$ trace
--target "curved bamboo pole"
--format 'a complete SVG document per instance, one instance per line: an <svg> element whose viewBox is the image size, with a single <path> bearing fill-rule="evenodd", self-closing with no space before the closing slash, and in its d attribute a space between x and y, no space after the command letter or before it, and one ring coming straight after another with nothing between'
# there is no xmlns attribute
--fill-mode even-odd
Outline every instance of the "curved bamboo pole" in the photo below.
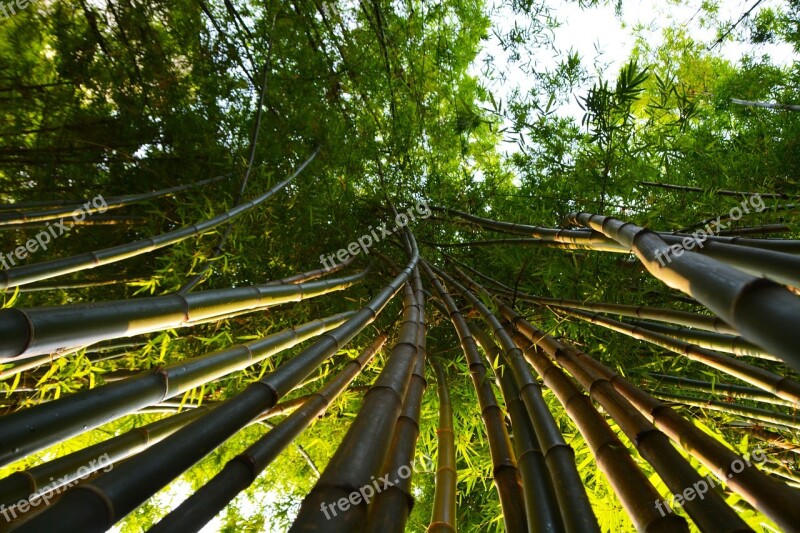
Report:
<svg viewBox="0 0 800 533"><path fill-rule="evenodd" d="M46 447L140 409L157 403L232 372L243 369L272 355L332 329L343 323L353 313L344 313L283 330L258 340L144 372L136 376L28 408L0 418L0 466L4 465Z"/></svg>
<svg viewBox="0 0 800 533"><path fill-rule="evenodd" d="M476 325L470 324L471 333L489 359L497 368L495 379L502 392L510 418L519 470L521 475L528 522L528 528L531 533L563 533L564 528L553 484L528 411L520 397L520 392L511 372L503 361L504 357L500 349L487 333Z"/></svg>
<svg viewBox="0 0 800 533"><path fill-rule="evenodd" d="M577 350L556 351L556 359L567 367L575 370L574 377L584 376L600 383L607 382L652 424L697 459L749 503L781 526L791 531L800 522L800 492L788 488L752 466L736 471L736 465L750 464L744 458L701 430L663 403L657 400L585 353ZM531 330L519 329L525 336L532 340L537 338ZM515 315L503 307L504 317L513 322ZM516 321L515 327L524 322Z"/></svg>
<svg viewBox="0 0 800 533"><path fill-rule="evenodd" d="M111 279L94 281L78 282L45 282L18 288L20 293L33 292L38 292L52 290L63 290L89 288L103 286L134 283L146 281L145 278L122 278L118 279Z"/></svg>
<svg viewBox="0 0 800 533"><path fill-rule="evenodd" d="M410 284L405 284L403 320L397 341L375 383L365 396L359 412L317 483L305 497L290 532L306 531L344 532L365 529L369 500L379 492L389 488L401 474L397 472L381 472L392 442L394 430L403 407L403 401L410 384L418 355L418 335L421 312ZM369 496L362 493L355 503L348 500L352 493L359 495L359 489L366 486L371 487L376 476L383 476L390 482L378 487L378 492ZM337 506L343 500L349 503Z"/></svg>
<svg viewBox="0 0 800 533"><path fill-rule="evenodd" d="M533 366L544 382L553 392L583 436L595 459L597 465L607 479L638 531L657 532L688 531L688 525L684 519L673 514L667 503L665 511L659 511L654 503L660 500L660 495L635 463L627 449L589 399L569 379L564 373L544 356L537 345L518 333L514 338L527 359ZM741 526L734 529L721 528L716 531L742 531ZM718 516L714 525L721 526ZM646 436L637 434L637 441ZM681 489L689 485L676 485Z"/></svg>
<svg viewBox="0 0 800 533"><path fill-rule="evenodd" d="M715 383L668 375L653 373L648 373L648 376L656 387L664 384L668 384L678 388L709 393L781 406L797 407L797 404L789 401L777 398L772 394L761 389L736 385L721 383Z"/></svg>
<svg viewBox="0 0 800 533"><path fill-rule="evenodd" d="M681 327L673 327L646 321L630 320L626 323L660 333L694 344L703 348L729 353L739 356L745 356L772 361L779 361L778 358L739 336L700 331Z"/></svg>
<svg viewBox="0 0 800 533"><path fill-rule="evenodd" d="M454 243L441 243L426 241L420 241L424 244L439 248L466 248L501 245L520 245L567 250L583 250L629 254L630 251L615 243L603 243L561 242L535 238L506 238L504 239L492 239Z"/></svg>
<svg viewBox="0 0 800 533"><path fill-rule="evenodd" d="M527 531L527 519L521 478L506 427L503 412L498 404L475 340L472 336L469 326L450 295L426 262L422 261L422 267L435 289L437 294L446 307L447 315L458 335L469 369L478 400L489 446L493 469L493 475L505 521L505 530L511 533Z"/></svg>
<svg viewBox="0 0 800 533"><path fill-rule="evenodd" d="M685 254L671 253L671 249L657 234L638 226L608 217L586 213L573 213L567 217L570 221L596 229L633 250L651 274L668 285L693 297L734 327L746 338L773 354L796 369L800 371L800 355L797 351L800 341L800 299L782 286L764 279L755 278L717 261L698 254ZM672 261L661 267L658 260L659 254L672 255Z"/></svg>
<svg viewBox="0 0 800 533"><path fill-rule="evenodd" d="M431 521L427 529L427 533L457 533L456 516L456 496L457 474L455 453L455 441L453 427L453 412L446 375L440 362L435 359L429 359L430 363L436 376L439 402L439 425L437 431L437 463L434 500Z"/></svg>
<svg viewBox="0 0 800 533"><path fill-rule="evenodd" d="M800 421L796 414L788 414L762 409L708 399L704 399L657 391L650 391L651 395L666 402L697 407L729 414L741 416L757 422L763 425L771 426L780 429L800 430Z"/></svg>
<svg viewBox="0 0 800 533"><path fill-rule="evenodd" d="M308 398L298 409L241 453L229 461L219 473L151 528L149 533L166 532L195 532L200 530L240 493L253 483L263 470L318 417L323 415L329 406L363 370L383 347L388 337L386 333L381 333L359 356L347 362L342 370L326 384Z"/></svg>
<svg viewBox="0 0 800 533"><path fill-rule="evenodd" d="M737 335L737 331L718 317L678 310L641 306L618 304L587 302L578 300L558 299L534 296L514 291L496 289L495 292L524 301L528 301L545 306L551 306L619 315L629 317L665 322L700 329L705 331Z"/></svg>
<svg viewBox="0 0 800 533"><path fill-rule="evenodd" d="M194 225L188 226L152 237L129 243L65 258L46 261L0 271L0 290L6 289L59 276L68 273L99 267L159 249L211 230L251 210L265 201L286 186L309 165L319 152L318 148L285 180L272 187L268 191L254 199L243 203L217 216Z"/></svg>
<svg viewBox="0 0 800 533"><path fill-rule="evenodd" d="M94 206L90 201L83 204L77 202L69 206L37 211L13 211L0 213L0 227L18 224L56 220L70 215L77 210L87 214L120 208L138 202L154 199L219 181L231 175L227 174L198 181L193 183L185 184L150 192L123 196L104 200L104 205Z"/></svg>
<svg viewBox="0 0 800 533"><path fill-rule="evenodd" d="M563 313L577 318L627 335L631 337L651 343L726 373L754 386L769 392L778 397L800 405L800 384L788 378L748 364L740 360L655 332L598 315L575 310L563 309Z"/></svg>
<svg viewBox="0 0 800 533"><path fill-rule="evenodd" d="M383 472L398 472L405 467L413 466L416 446L419 434L419 423L423 393L428 385L425 378L426 348L425 300L418 267L412 277L412 285L419 312L417 338L417 354L411 378L404 400L402 410L394 428L392 442L383 465ZM391 486L377 494L368 511L366 530L383 533L391 532L403 533L415 500L411 488L413 467L409 475L401 478Z"/></svg>
<svg viewBox="0 0 800 533"><path fill-rule="evenodd" d="M575 357L578 351L571 346L557 341L525 320L517 313L501 303L501 312L516 330L530 341L543 349L551 359L558 361L609 414L636 447L642 457L648 461L674 494L680 494L688 487L698 487L703 480L698 473L672 445L666 435L655 427L640 414L606 381L588 373L581 365L577 364ZM709 493L705 499L687 501L683 504L687 512L703 531L751 531L748 527L716 493ZM651 505L662 513L657 497Z"/></svg>
<svg viewBox="0 0 800 533"><path fill-rule="evenodd" d="M514 343L511 337L493 313L484 305L482 301L465 287L437 268L436 273L456 288L490 325L505 354L506 362L510 367L520 389L521 395L532 421L552 479L565 527L567 531L600 531L575 463L573 450L564 440L563 436L541 394L541 388L534 378L521 351ZM474 286L474 282L464 275L465 280Z"/></svg>
<svg viewBox="0 0 800 533"><path fill-rule="evenodd" d="M293 275L283 278L266 282L264 286L282 285L289 284L296 284L310 281L341 271L355 261L356 256L352 256L345 261L336 264L330 268L325 268L313 270L299 274Z"/></svg>
<svg viewBox="0 0 800 533"><path fill-rule="evenodd" d="M293 285L269 286L255 286L213 290L185 295L175 294L134 299L25 309L11 308L0 310L0 360L50 354L101 341L178 327L245 310L254 310L323 295L350 287L366 275L366 270L354 275Z"/></svg>
<svg viewBox="0 0 800 533"><path fill-rule="evenodd" d="M191 423L168 438L134 457L90 483L67 492L59 502L21 527L17 533L48 531L70 533L78 523L83 531L100 533L118 521L172 480L263 412L276 404L278 400L372 322L409 278L419 259L419 254L412 237L412 254L406 267L364 307L342 325L327 333L312 345L261 379L252 383L241 393L223 402L212 411Z"/></svg>

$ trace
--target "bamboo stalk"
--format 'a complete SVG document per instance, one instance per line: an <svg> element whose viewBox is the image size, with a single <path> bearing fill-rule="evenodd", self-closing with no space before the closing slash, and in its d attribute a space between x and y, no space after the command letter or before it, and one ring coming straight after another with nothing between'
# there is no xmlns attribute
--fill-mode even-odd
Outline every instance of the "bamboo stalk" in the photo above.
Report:
<svg viewBox="0 0 800 533"><path fill-rule="evenodd" d="M274 406L278 400L372 322L409 278L419 259L417 247L412 237L412 254L406 267L364 307L342 325L327 333L312 345L259 380L250 384L243 392L223 402L212 411L191 423L168 438L134 457L86 486L67 492L58 503L23 526L17 533L48 531L71 532L77 523L84 532L102 532L126 515L181 473L190 467L264 411Z"/></svg>
<svg viewBox="0 0 800 533"><path fill-rule="evenodd" d="M623 247L612 243L587 243L559 242L534 238L505 238L463 242L459 243L442 243L422 241L425 244L439 248L466 248L501 245L521 245L568 250L585 250L626 254L631 253Z"/></svg>
<svg viewBox="0 0 800 533"><path fill-rule="evenodd" d="M18 288L20 293L47 291L50 290L61 290L78 289L112 285L136 283L146 281L144 278L131 278L129 279L116 279L81 282L48 282L40 283Z"/></svg>
<svg viewBox="0 0 800 533"><path fill-rule="evenodd" d="M79 255L16 267L0 271L0 290L14 287L59 276L68 273L99 267L159 249L211 230L255 208L290 183L317 156L318 148L285 180L279 183L255 199L243 203L217 216L194 225L188 226L152 237L133 242Z"/></svg>
<svg viewBox="0 0 800 533"><path fill-rule="evenodd" d="M434 500L431 521L427 529L427 533L434 533L457 532L456 517L456 488L458 475L456 467L455 450L455 440L453 426L453 411L446 376L441 364L437 359L429 359L430 363L436 376L439 402L439 425L437 431L437 463Z"/></svg>
<svg viewBox="0 0 800 533"><path fill-rule="evenodd" d="M791 415L767 410L708 399L702 399L658 391L649 391L655 397L668 402L698 407L711 410L745 417L764 425L775 427L779 429L785 429L800 430L800 425L796 414Z"/></svg>
<svg viewBox="0 0 800 533"><path fill-rule="evenodd" d="M115 226L127 224L132 225L146 224L149 219L144 216L123 216L101 215L95 215L90 218L86 218L82 220L70 219L59 219L59 223L65 228L69 228L91 226ZM0 226L0 231L23 231L28 229L41 228L45 228L50 224L46 222L24 222L11 225Z"/></svg>
<svg viewBox="0 0 800 533"><path fill-rule="evenodd" d="M780 361L774 356L739 336L700 331L681 327L673 327L646 321L630 320L626 323L663 334L709 349L734 354L740 356L746 356L773 361Z"/></svg>
<svg viewBox="0 0 800 533"><path fill-rule="evenodd" d="M800 492L788 488L752 466L736 471L736 465L750 465L744 458L701 430L663 403L654 398L585 353L577 350L557 353L557 358L566 362L574 360L575 378L585 373L597 380L605 380L651 423L698 460L745 500L778 524L790 530L800 523ZM505 318L513 320L515 316L503 308ZM521 330L524 335L529 336L525 330Z"/></svg>
<svg viewBox="0 0 800 533"><path fill-rule="evenodd" d="M650 231L629 223L624 223L615 219L587 213L573 213L567 217L571 221L597 229L627 247L631 248L652 275L668 285L693 297L739 331L742 336L777 356L796 370L800 370L800 354L796 351L800 341L800 299L785 288L767 280L752 277L717 261L698 254L673 254L673 260L662 267L658 264L658 254L669 254L670 249L659 236Z"/></svg>
<svg viewBox="0 0 800 533"><path fill-rule="evenodd" d="M564 313L586 321L662 347L693 360L719 370L795 404L800 404L800 384L788 378L748 364L740 360L655 332L594 314L575 310L563 309Z"/></svg>
<svg viewBox="0 0 800 533"><path fill-rule="evenodd" d="M341 271L348 266L355 260L355 256L352 256L343 262L336 264L330 268L325 268L313 270L306 272L267 282L263 285L268 286L290 284L296 284L309 281L331 274Z"/></svg>
<svg viewBox="0 0 800 533"><path fill-rule="evenodd" d="M436 273L448 283L454 286L471 305L477 309L484 319L489 324L505 355L506 362L510 367L520 389L521 395L532 421L552 479L565 527L567 531L600 531L575 463L573 449L565 442L562 434L541 394L541 387L535 380L525 360L521 350L515 345L511 337L493 313L484 305L482 301L465 287L437 268ZM478 286L464 274L459 274L472 286Z"/></svg>
<svg viewBox="0 0 800 533"><path fill-rule="evenodd" d="M367 274L366 270L354 275L293 285L243 287L212 290L186 295L175 294L134 299L24 309L12 308L0 310L0 360L49 354L110 339L125 337L193 324L212 318L217 319L234 312L258 309L318 296L345 289L362 279Z"/></svg>
<svg viewBox="0 0 800 533"><path fill-rule="evenodd" d="M400 478L391 486L377 494L368 511L366 530L382 533L392 532L403 533L415 500L411 489L416 443L420 432L419 423L422 399L427 383L425 378L426 346L425 300L418 267L411 278L416 303L419 310L417 337L417 354L409 385L406 392L401 413L397 420L393 433L393 440L384 461L382 472L398 472L405 467L410 469L409 475Z"/></svg>
<svg viewBox="0 0 800 533"><path fill-rule="evenodd" d="M510 322L512 328L545 351L550 358L561 364L608 413L618 424L643 457L651 464L670 489L677 494L692 486L697 487L702 478L670 443L666 435L657 429L631 406L607 381L591 375L580 365L575 363L574 355L579 352L571 346L557 341L525 320L515 311L481 288L499 307L503 317ZM748 531L749 527L714 493L710 493L707 500L687 501L684 505L689 514L703 531ZM666 515L670 508L660 509L666 503L656 497L652 502L653 510L658 510L662 517ZM640 519L645 525L651 522L643 508ZM545 362L531 360L528 353L524 353L530 362L549 368ZM652 525L657 528L676 527L657 521ZM481 287L472 281L473 286Z"/></svg>
<svg viewBox="0 0 800 533"><path fill-rule="evenodd" d="M787 104L752 101L743 100L741 99L731 98L731 102L738 105L773 109L795 111L800 111L800 105ZM791 197L790 195L780 194L775 194L770 197Z"/></svg>
<svg viewBox="0 0 800 533"><path fill-rule="evenodd" d="M654 503L660 500L660 495L635 463L627 449L590 401L569 379L565 374L541 353L538 346L518 333L514 338L528 360L553 392L583 436L599 468L604 474L638 531L688 531L688 525L684 519L673 514L666 503L666 511L659 511ZM713 523L721 531L742 531L743 522L734 529L723 528L718 515L702 524L707 528ZM637 445L644 447L642 441L647 436L640 433L635 436ZM678 491L690 485L678 484ZM687 511L697 516L687 504ZM691 477L679 481L695 481ZM673 457L680 457L676 450ZM664 442L668 444L664 435Z"/></svg>
<svg viewBox="0 0 800 533"><path fill-rule="evenodd" d="M145 407L182 393L209 381L242 369L342 324L351 313L344 313L290 328L254 341L167 366L144 372L135 377L81 392L23 410L0 418L0 465L4 465L43 448Z"/></svg>
<svg viewBox="0 0 800 533"><path fill-rule="evenodd" d="M384 482L383 487L378 486L378 493L388 488L397 480L398 472L381 472L394 437L394 430L403 408L403 401L410 384L416 361L419 355L417 342L421 312L410 284L405 284L403 320L397 341L375 383L365 396L359 412L318 481L304 499L289 532L312 531L341 532L365 529L369 501L364 493L355 503L349 500L350 494L357 494L362 487L371 486L376 476L383 476L389 483ZM337 502L347 501L339 506L337 510Z"/></svg>
<svg viewBox="0 0 800 533"><path fill-rule="evenodd" d="M335 377L313 394L295 411L270 431L228 462L220 472L150 529L151 533L176 531L185 532L199 531L241 492L251 485L262 471L318 417L323 415L329 406L362 371L382 348L387 339L387 333L382 333L357 357L347 362L344 367Z"/></svg>
<svg viewBox="0 0 800 533"><path fill-rule="evenodd" d="M791 198L795 196L779 193L770 193L739 191L721 190L717 190L713 193L723 196L733 196L737 197L744 196L760 196L764 198ZM646 181L641 181L640 184L645 186L656 187L667 189L691 192L707 193L708 191L699 187L695 187Z"/></svg>
<svg viewBox="0 0 800 533"><path fill-rule="evenodd" d="M493 476L502 508L506 531L513 533L527 531L527 518L520 474L505 424L503 411L498 404L475 340L466 321L452 298L443 285L434 275L433 271L424 260L422 264L424 270L446 308L447 315L458 335L461 346L468 364L470 373L477 396L490 450L493 469Z"/></svg>
<svg viewBox="0 0 800 533"><path fill-rule="evenodd" d="M99 211L104 212L111 209L117 209L138 202L150 200L216 182L231 175L227 174L198 181L193 183L185 184L150 192L130 195L104 200L105 205L95 206L89 202L83 203L79 202L63 207L37 211L14 211L0 213L0 226L7 226L11 225L55 220L69 216L75 211L81 211L87 214L95 213Z"/></svg>
<svg viewBox="0 0 800 533"><path fill-rule="evenodd" d="M533 533L559 533L565 530L558 505L553 482L551 478L529 414L520 396L520 392L511 372L503 360L503 355L500 349L487 333L476 325L470 324L471 333L477 342L483 349L489 359L498 368L494 376L502 392L511 422L517 459L522 482L528 521L528 530Z"/></svg>
<svg viewBox="0 0 800 533"><path fill-rule="evenodd" d="M715 394L720 395L783 406L796 407L795 403L777 398L772 394L757 388L721 383L715 383L698 380L654 373L647 373L656 385L667 384L677 387L695 391L708 392Z"/></svg>

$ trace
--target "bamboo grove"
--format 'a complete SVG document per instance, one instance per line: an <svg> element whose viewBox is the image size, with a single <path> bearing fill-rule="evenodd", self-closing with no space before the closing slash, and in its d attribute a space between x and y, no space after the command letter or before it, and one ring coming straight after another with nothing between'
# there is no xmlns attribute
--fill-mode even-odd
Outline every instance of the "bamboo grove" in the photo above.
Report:
<svg viewBox="0 0 800 533"><path fill-rule="evenodd" d="M641 39L616 79L591 75L584 60L569 52L555 66L533 67L537 53L553 51L558 8L553 2L408 1L156 2L81 2L34 5L0 21L0 295L0 531L460 531L559 532L612 531L796 531L800 524L800 236L797 200L800 70L762 60L729 61L714 51L720 43L782 43L800 52L797 6L764 7L726 25L708 5L703 15L721 24L719 44L697 42L683 26L668 27L659 46ZM579 125L554 110L575 97L585 115ZM501 92L513 68L531 83L525 90ZM583 9L626 9L627 2L574 2ZM485 47L494 40L506 58L487 57Z"/></svg>

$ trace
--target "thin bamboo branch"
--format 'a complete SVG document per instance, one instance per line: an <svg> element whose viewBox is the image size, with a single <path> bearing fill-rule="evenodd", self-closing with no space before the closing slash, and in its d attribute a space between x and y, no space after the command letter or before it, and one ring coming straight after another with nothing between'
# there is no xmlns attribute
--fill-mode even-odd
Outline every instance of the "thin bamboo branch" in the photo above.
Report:
<svg viewBox="0 0 800 533"><path fill-rule="evenodd" d="M437 461L434 500L431 521L427 529L427 533L442 533L449 532L456 533L456 488L458 475L456 467L455 450L455 438L453 428L453 411L446 376L441 364L437 359L429 359L430 363L436 376L439 402L439 424L437 430Z"/></svg>
<svg viewBox="0 0 800 533"><path fill-rule="evenodd" d="M653 373L649 373L648 376L656 386L667 384L679 388L696 391L704 392L731 397L783 406L796 407L795 403L777 398L772 394L763 390L756 388L720 383L715 383L674 376Z"/></svg>

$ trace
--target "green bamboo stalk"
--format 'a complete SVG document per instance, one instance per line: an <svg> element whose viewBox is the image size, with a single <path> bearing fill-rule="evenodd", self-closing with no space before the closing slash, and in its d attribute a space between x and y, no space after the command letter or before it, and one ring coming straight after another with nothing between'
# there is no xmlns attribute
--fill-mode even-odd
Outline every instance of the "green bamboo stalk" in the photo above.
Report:
<svg viewBox="0 0 800 533"><path fill-rule="evenodd" d="M584 372L592 379L609 382L628 402L654 425L710 470L720 479L726 480L727 485L749 503L785 529L792 530L800 520L800 492L790 489L766 475L757 468L751 466L737 472L735 465L749 464L744 458L698 428L677 413L667 405L654 398L585 353L575 350L557 353L557 359L566 363L572 359L576 378ZM503 309L505 318L513 321L514 315ZM527 337L527 331L521 330Z"/></svg>
<svg viewBox="0 0 800 533"><path fill-rule="evenodd" d="M0 310L0 360L49 354L106 340L195 324L208 319L218 319L233 312L258 309L323 295L348 288L366 275L366 270L354 275L293 285L240 287L205 291L186 295L175 294L134 299L25 309L11 308Z"/></svg>
<svg viewBox="0 0 800 533"><path fill-rule="evenodd" d="M59 219L59 221L64 227L69 228L91 226L114 226L126 224L131 225L137 225L147 223L149 219L145 216L123 216L101 215L95 215L90 218L86 218L82 220L70 219ZM37 228L45 228L50 224L47 222L24 222L11 225L6 225L0 226L0 231L22 231Z"/></svg>
<svg viewBox="0 0 800 533"><path fill-rule="evenodd" d="M80 282L47 282L35 284L23 287L18 287L19 293L47 291L50 290L62 290L79 289L115 285L136 283L146 281L144 278L130 278L126 279L115 279Z"/></svg>
<svg viewBox="0 0 800 533"><path fill-rule="evenodd" d="M775 193L722 190L716 190L712 193L722 196L732 196L737 197L746 196L748 197L758 195L765 198L791 198L795 196L782 193ZM640 184L645 186L654 187L689 192L697 192L705 194L711 192L702 188L682 185L669 184L646 181L641 181Z"/></svg>
<svg viewBox="0 0 800 533"><path fill-rule="evenodd" d="M520 392L512 374L504 362L501 350L486 332L475 324L470 324L470 330L474 338L484 351L490 362L496 366L495 379L501 389L510 418L519 471L521 475L528 522L528 530L532 533L563 533L564 528L553 484L529 414L520 396Z"/></svg>
<svg viewBox="0 0 800 533"><path fill-rule="evenodd" d="M521 245L568 250L585 250L628 254L630 251L617 244L604 242L600 243L562 242L533 238L504 238L462 242L458 243L441 243L426 241L421 241L425 244L439 248L468 248L501 245Z"/></svg>
<svg viewBox="0 0 800 533"><path fill-rule="evenodd" d="M375 383L365 396L357 416L316 484L304 499L297 516L289 531L315 531L340 532L366 529L369 498L389 488L402 473L381 471L393 441L396 424L403 410L403 401L409 388L418 357L419 321L422 313L410 284L405 284L404 293L403 320L397 341ZM372 485L376 476L384 476L390 482L376 487L376 492L368 498L364 493L353 503L349 498L363 487Z"/></svg>
<svg viewBox="0 0 800 533"><path fill-rule="evenodd" d="M519 387L521 395L532 421L552 479L565 527L567 531L600 531L575 463L573 449L565 441L561 432L541 394L541 388L534 378L521 351L514 343L511 337L493 313L484 305L482 301L465 287L437 268L436 273L448 283L456 287L469 303L478 310L486 322L490 324L494 334L505 354L505 361L510 367ZM461 272L462 278L473 287L480 287Z"/></svg>
<svg viewBox="0 0 800 533"><path fill-rule="evenodd" d="M796 351L800 342L800 299L784 287L770 281L750 276L717 261L698 254L684 254L672 253L672 261L661 267L658 260L659 254L670 255L670 249L660 237L649 230L608 217L586 213L574 213L568 216L569 220L598 230L633 250L651 274L673 288L680 290L696 299L725 321L733 326L747 339L777 356L796 370L800 370L800 354Z"/></svg>
<svg viewBox="0 0 800 533"><path fill-rule="evenodd" d="M731 102L738 105L771 109L794 111L800 111L800 105L787 104L766 102L750 101L735 98L731 98ZM793 196L780 193L776 193L768 196L782 198L787 197L791 197Z"/></svg>
<svg viewBox="0 0 800 533"><path fill-rule="evenodd" d="M619 425L622 430L636 447L642 457L648 461L673 493L679 494L689 487L698 487L703 480L698 473L672 445L666 435L634 409L627 400L620 395L607 380L592 374L576 362L579 352L573 347L556 340L531 324L506 305L501 304L501 312L515 330L545 351L551 359L555 360L575 378L594 400L598 402ZM748 527L725 503L715 492L709 492L704 499L687 501L683 506L702 531L750 531ZM668 512L660 508L665 504L657 498L649 504L662 515Z"/></svg>
<svg viewBox="0 0 800 533"><path fill-rule="evenodd" d="M700 331L688 328L668 326L646 321L630 320L626 322L635 326L665 334L670 336L696 345L700 347L733 354L740 356L746 356L773 361L779 361L778 358L739 336Z"/></svg>
<svg viewBox="0 0 800 533"><path fill-rule="evenodd" d="M780 433L771 431L754 424L748 424L746 428L750 433L759 439L779 449L797 454L800 454L800 443L792 442L785 439Z"/></svg>
<svg viewBox="0 0 800 533"><path fill-rule="evenodd" d="M97 459L105 454L107 463L116 463L165 438L209 410L209 406L200 406L134 429L115 437L23 471L17 471L0 481L0 505L10 506L32 494L39 494L53 490L82 476L77 471L82 467L88 473L108 465L97 464L89 465L90 461Z"/></svg>
<svg viewBox="0 0 800 533"><path fill-rule="evenodd" d="M653 381L655 385L667 384L684 389L703 392L709 392L714 394L772 404L772 405L796 407L795 403L777 398L772 394L757 388L721 383L715 383L698 380L655 373L648 373L648 375Z"/></svg>
<svg viewBox="0 0 800 533"><path fill-rule="evenodd" d="M422 265L425 272L435 289L437 294L446 307L447 317L456 331L469 368L470 373L477 396L490 450L493 468L493 476L502 508L506 532L523 532L527 530L527 518L521 477L505 424L504 414L497 402L486 368L478 351L477 344L464 317L459 310L455 302L442 283L437 279L429 265L423 261Z"/></svg>
<svg viewBox="0 0 800 533"><path fill-rule="evenodd" d="M431 521L427 529L428 533L457 533L456 516L456 488L458 475L456 467L455 450L455 440L453 426L453 413L446 376L441 364L437 359L429 359L430 363L436 376L439 402L439 425L437 431L437 463L434 500Z"/></svg>
<svg viewBox="0 0 800 533"><path fill-rule="evenodd" d="M641 328L595 314L575 310L563 309L564 313L577 318L627 335L631 337L651 343L726 373L754 386L771 393L778 397L800 405L800 384L788 378L748 364L740 360L646 329Z"/></svg>
<svg viewBox="0 0 800 533"><path fill-rule="evenodd" d="M363 370L383 347L388 337L386 333L381 333L359 356L347 362L343 369L331 380L308 398L300 407L265 435L227 463L220 472L149 530L152 533L178 531L182 532L199 531L241 492L251 485L262 471L318 417L322 416L329 406Z"/></svg>
<svg viewBox="0 0 800 533"><path fill-rule="evenodd" d="M684 311L643 306L604 303L586 302L575 300L539 297L513 291L497 289L497 293L520 300L532 302L545 306L551 306L619 315L629 317L654 320L701 329L705 331L737 335L736 330L717 317Z"/></svg>
<svg viewBox="0 0 800 533"><path fill-rule="evenodd" d="M37 211L13 211L0 213L0 226L5 226L35 222L42 222L60 219L71 215L75 211L81 211L87 214L123 207L138 202L146 201L217 182L231 175L230 173L194 182L149 192L106 199L103 206L94 206L90 201L83 204L79 202L63 207Z"/></svg>
<svg viewBox="0 0 800 533"><path fill-rule="evenodd" d="M514 338L527 359L555 395L584 438L594 457L597 465L611 485L638 531L688 531L688 525L684 519L673 514L667 505L667 512L660 512L653 503L660 499L660 495L635 463L627 449L589 399L569 379L565 374L542 354L537 345L518 333ZM747 529L739 527L735 529L718 529L717 531L741 531ZM716 516L713 523L720 528L720 517ZM689 485L678 485L680 490ZM638 434L636 438L641 439L644 435ZM687 505L687 511L692 512Z"/></svg>
<svg viewBox="0 0 800 533"><path fill-rule="evenodd" d="M90 533L103 531L126 515L181 473L190 467L264 411L274 406L280 398L291 390L374 320L409 278L419 259L419 254L413 237L409 234L412 250L408 265L381 291L348 321L326 334L311 346L256 382L252 383L241 393L223 402L212 411L183 428L165 440L146 450L86 486L67 492L59 502L20 528L17 533L48 531L71 532L78 523L82 530Z"/></svg>
<svg viewBox="0 0 800 533"><path fill-rule="evenodd" d="M217 216L194 225L185 227L145 239L79 255L16 267L0 271L0 290L14 287L59 276L65 274L106 265L162 248L211 230L251 210L262 203L289 184L316 156L320 149L316 149L286 180L279 183L257 198L241 204Z"/></svg>
<svg viewBox="0 0 800 533"><path fill-rule="evenodd" d="M345 261L335 265L330 268L325 268L313 270L306 272L267 282L263 285L268 286L290 284L296 284L309 281L341 271L348 266L355 260L355 256L352 256Z"/></svg>
<svg viewBox="0 0 800 533"><path fill-rule="evenodd" d="M420 430L419 426L422 398L427 385L425 377L425 367L427 355L426 346L425 299L418 270L416 268L411 280L419 312L419 319L417 335L417 354L410 382L407 389L402 408L393 432L393 439L382 468L382 472L398 472L405 467L413 466L416 446ZM412 491L413 467L408 476L402 477L389 488L378 493L368 510L366 530L384 533L388 532L403 533L415 500Z"/></svg>
<svg viewBox="0 0 800 533"><path fill-rule="evenodd" d="M779 429L789 429L796 430L800 429L797 414L785 414L767 410L708 399L703 399L657 391L649 391L654 397L668 402L687 405L744 417L768 426L775 427Z"/></svg>
<svg viewBox="0 0 800 533"><path fill-rule="evenodd" d="M81 392L10 414L0 419L0 465L4 465L43 448L148 406L185 392L214 379L245 368L290 347L338 326L346 320L350 313L344 313L321 320L315 320L294 328L289 328L258 340L144 372L135 377Z"/></svg>

